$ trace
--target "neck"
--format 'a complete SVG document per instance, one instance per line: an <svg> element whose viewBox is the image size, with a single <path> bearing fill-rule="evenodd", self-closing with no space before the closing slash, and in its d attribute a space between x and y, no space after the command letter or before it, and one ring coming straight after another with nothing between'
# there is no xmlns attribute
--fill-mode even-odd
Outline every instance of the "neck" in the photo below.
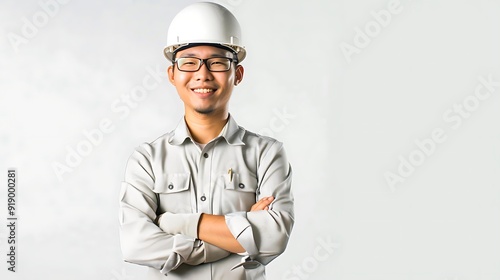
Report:
<svg viewBox="0 0 500 280"><path fill-rule="evenodd" d="M227 122L228 121L229 113L227 111L217 114L203 114L194 112L194 113L189 114L186 112L185 116L185 120L191 135L194 140L195 141L202 144L206 144L218 136Z"/></svg>

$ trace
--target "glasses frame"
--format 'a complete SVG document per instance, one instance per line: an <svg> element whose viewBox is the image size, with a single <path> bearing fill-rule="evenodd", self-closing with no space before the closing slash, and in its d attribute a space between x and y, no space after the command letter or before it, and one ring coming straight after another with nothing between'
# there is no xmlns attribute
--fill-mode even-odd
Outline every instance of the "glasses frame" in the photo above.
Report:
<svg viewBox="0 0 500 280"><path fill-rule="evenodd" d="M185 72L195 72L199 71L204 64L206 65L207 69L211 72L226 72L230 70L233 63L238 63L238 60L234 58L227 57L221 56L223 57L212 57L204 59L199 58L195 57L180 57L175 59L172 63L177 65L177 69L180 71ZM229 68L226 70L211 70L208 61L212 59L219 59L222 58L227 59L230 61ZM178 63L177 62L181 59L186 59L188 58L192 59L196 59L201 62L196 70L181 70Z"/></svg>

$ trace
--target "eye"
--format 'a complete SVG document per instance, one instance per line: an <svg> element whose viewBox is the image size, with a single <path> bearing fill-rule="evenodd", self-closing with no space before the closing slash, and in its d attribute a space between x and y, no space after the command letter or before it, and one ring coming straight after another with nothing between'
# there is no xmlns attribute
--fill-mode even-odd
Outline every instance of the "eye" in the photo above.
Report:
<svg viewBox="0 0 500 280"><path fill-rule="evenodd" d="M225 58L212 58L209 63L210 63L210 66L219 69L225 69L230 62L229 59Z"/></svg>
<svg viewBox="0 0 500 280"><path fill-rule="evenodd" d="M198 64L200 62L196 59L190 58L181 58L178 60L179 64L187 66L193 66Z"/></svg>
<svg viewBox="0 0 500 280"><path fill-rule="evenodd" d="M210 63L210 65L215 65L213 66L223 64L223 62L219 60L211 60Z"/></svg>
<svg viewBox="0 0 500 280"><path fill-rule="evenodd" d="M182 64L187 65L195 65L196 63L196 61L192 59L184 59L182 62Z"/></svg>

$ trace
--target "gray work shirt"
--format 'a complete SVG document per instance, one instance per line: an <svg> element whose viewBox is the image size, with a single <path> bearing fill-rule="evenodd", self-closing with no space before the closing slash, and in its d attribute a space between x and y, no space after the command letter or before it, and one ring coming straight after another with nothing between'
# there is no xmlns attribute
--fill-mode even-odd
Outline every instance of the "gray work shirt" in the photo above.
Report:
<svg viewBox="0 0 500 280"><path fill-rule="evenodd" d="M291 191L292 172L282 144L277 140L250 132L238 126L234 119L230 116L220 135L211 141L201 150L191 137L183 118L175 130L162 136L151 143L139 146L129 158L120 194L120 234L122 251L125 261L150 267L148 279L265 279L264 267L285 250L294 223L293 198ZM234 254L196 238L196 229L200 213L224 215L228 228L245 250L246 254ZM154 221L157 216L165 212L172 213L180 225L168 225L175 234L165 232ZM249 212L251 207L256 201L265 196L275 196L270 209Z"/></svg>

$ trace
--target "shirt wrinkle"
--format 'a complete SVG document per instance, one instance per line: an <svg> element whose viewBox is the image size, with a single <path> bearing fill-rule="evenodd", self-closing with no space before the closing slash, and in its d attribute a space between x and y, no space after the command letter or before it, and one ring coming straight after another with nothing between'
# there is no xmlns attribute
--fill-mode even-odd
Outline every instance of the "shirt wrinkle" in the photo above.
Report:
<svg viewBox="0 0 500 280"><path fill-rule="evenodd" d="M293 197L291 191L291 171L281 142L271 138L247 131L229 115L229 119L218 136L209 142L201 152L191 137L185 119L181 119L176 128L153 141L142 145L133 153L128 162L120 202L120 215L127 221L120 230L125 261L151 267L148 279L227 279L238 280L264 279L264 267L285 250L293 224ZM226 216L226 224L233 235L247 252L244 259L241 255L231 253L213 245L196 242L186 236L194 237L195 219L182 219L183 215L197 214L204 213ZM248 211L257 200L269 195L276 196L268 211ZM170 212L173 216L164 216L166 221L172 219L176 222L159 226L153 223L155 216ZM191 143L185 141L190 138Z"/></svg>

